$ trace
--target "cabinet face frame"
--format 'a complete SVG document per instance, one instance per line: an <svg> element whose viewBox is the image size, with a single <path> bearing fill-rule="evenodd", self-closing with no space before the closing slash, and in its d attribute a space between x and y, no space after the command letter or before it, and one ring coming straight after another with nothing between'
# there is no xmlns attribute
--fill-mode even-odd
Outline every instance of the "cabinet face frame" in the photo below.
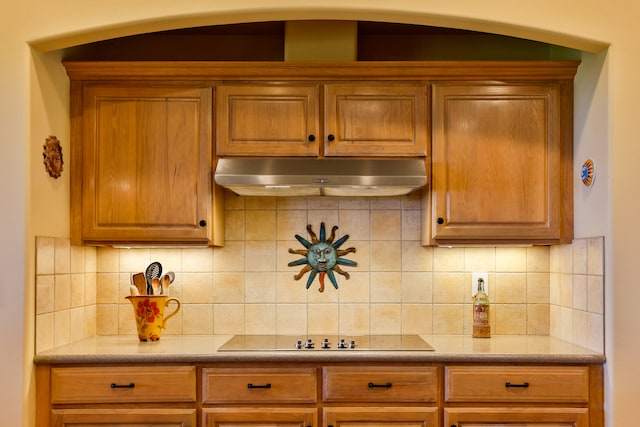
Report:
<svg viewBox="0 0 640 427"><path fill-rule="evenodd" d="M425 196L431 198L430 239L439 243L503 242L561 243L573 239L572 134L565 123L572 120L570 89L566 82L530 82L460 81L460 82L432 82L432 106L433 122L431 194ZM498 152L491 141L502 141ZM503 115L508 121L501 124L497 115ZM526 146L518 146L520 141L527 142Z"/></svg>

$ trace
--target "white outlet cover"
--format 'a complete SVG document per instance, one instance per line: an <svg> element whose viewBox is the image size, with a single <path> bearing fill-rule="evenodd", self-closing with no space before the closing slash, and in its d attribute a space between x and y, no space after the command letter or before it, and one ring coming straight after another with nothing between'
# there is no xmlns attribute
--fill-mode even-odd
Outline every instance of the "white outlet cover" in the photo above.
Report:
<svg viewBox="0 0 640 427"><path fill-rule="evenodd" d="M484 280L484 284L485 292L489 295L490 295L489 286L489 282L488 278L489 274L488 272L473 272L472 274L471 289L471 294L472 298L477 292L478 283L478 279L481 278Z"/></svg>

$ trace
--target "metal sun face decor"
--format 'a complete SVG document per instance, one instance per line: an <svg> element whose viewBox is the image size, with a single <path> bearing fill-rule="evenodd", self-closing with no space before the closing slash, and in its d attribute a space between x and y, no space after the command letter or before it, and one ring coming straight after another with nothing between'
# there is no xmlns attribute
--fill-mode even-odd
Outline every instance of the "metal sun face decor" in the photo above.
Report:
<svg viewBox="0 0 640 427"><path fill-rule="evenodd" d="M338 284L334 272L343 275L348 280L350 277L349 273L341 269L339 265L358 266L355 261L345 259L341 257L349 253L355 253L356 249L352 247L345 249L339 249L348 239L350 235L345 235L334 242L336 229L337 230L339 226L333 226L329 238L326 238L325 225L322 221L320 228L319 238L313 231L311 225L307 225L307 230L311 238L311 242L296 234L295 238L306 248L297 250L289 249L289 253L301 255L305 257L288 263L288 266L292 266L305 265L298 274L294 275L294 280L299 280L308 272L310 272L306 285L307 290L319 272L320 292L324 292L324 280L326 274L333 285L338 290Z"/></svg>

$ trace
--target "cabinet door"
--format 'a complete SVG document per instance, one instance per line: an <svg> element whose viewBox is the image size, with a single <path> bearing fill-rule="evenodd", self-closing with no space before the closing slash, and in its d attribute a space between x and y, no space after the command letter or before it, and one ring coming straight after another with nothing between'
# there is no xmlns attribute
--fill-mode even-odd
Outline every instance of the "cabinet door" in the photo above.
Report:
<svg viewBox="0 0 640 427"><path fill-rule="evenodd" d="M432 238L439 242L455 242L479 240L503 242L528 240L534 242L551 243L572 237L572 192L571 169L572 145L570 132L561 128L561 114L567 115L566 108L561 106L561 87L555 83L531 85L484 83L433 84L432 206Z"/></svg>
<svg viewBox="0 0 640 427"><path fill-rule="evenodd" d="M81 175L72 181L72 209L81 205L82 215L72 212L72 231L81 230L82 242L149 242L208 243L212 237L212 207L211 88L86 86L84 90L83 121L83 137L75 160L82 165ZM73 223L81 217L82 225Z"/></svg>
<svg viewBox="0 0 640 427"><path fill-rule="evenodd" d="M177 409L155 408L142 409L138 408L93 408L89 409L52 409L51 427L85 427L108 426L145 427L153 425L161 425L167 427L195 427L197 421L196 409Z"/></svg>
<svg viewBox="0 0 640 427"><path fill-rule="evenodd" d="M454 427L503 427L507 425L511 427L589 427L588 410L584 408L531 408L522 407L518 408L444 408L444 425Z"/></svg>
<svg viewBox="0 0 640 427"><path fill-rule="evenodd" d="M427 90L424 84L416 83L354 84L325 84L325 113L324 150L326 156L427 156L428 127L427 104Z"/></svg>
<svg viewBox="0 0 640 427"><path fill-rule="evenodd" d="M202 408L203 427L271 427L275 426L282 427L316 427L318 422L317 409L313 408L254 407L240 407L236 408Z"/></svg>
<svg viewBox="0 0 640 427"><path fill-rule="evenodd" d="M434 407L331 407L323 409L323 427L360 427L364 426L373 427L434 427L439 426L438 417L438 408Z"/></svg>
<svg viewBox="0 0 640 427"><path fill-rule="evenodd" d="M265 84L261 85L220 85L216 87L216 155L224 156L317 156L319 152L319 90L317 85L307 84L296 85L292 84Z"/></svg>

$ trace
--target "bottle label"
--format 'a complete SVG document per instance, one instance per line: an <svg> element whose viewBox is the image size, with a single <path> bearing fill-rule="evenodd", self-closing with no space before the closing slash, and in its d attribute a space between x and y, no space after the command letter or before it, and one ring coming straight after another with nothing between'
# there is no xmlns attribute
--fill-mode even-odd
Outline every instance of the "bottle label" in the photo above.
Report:
<svg viewBox="0 0 640 427"><path fill-rule="evenodd" d="M473 307L474 309L473 321L475 325L489 325L489 306L477 305Z"/></svg>

